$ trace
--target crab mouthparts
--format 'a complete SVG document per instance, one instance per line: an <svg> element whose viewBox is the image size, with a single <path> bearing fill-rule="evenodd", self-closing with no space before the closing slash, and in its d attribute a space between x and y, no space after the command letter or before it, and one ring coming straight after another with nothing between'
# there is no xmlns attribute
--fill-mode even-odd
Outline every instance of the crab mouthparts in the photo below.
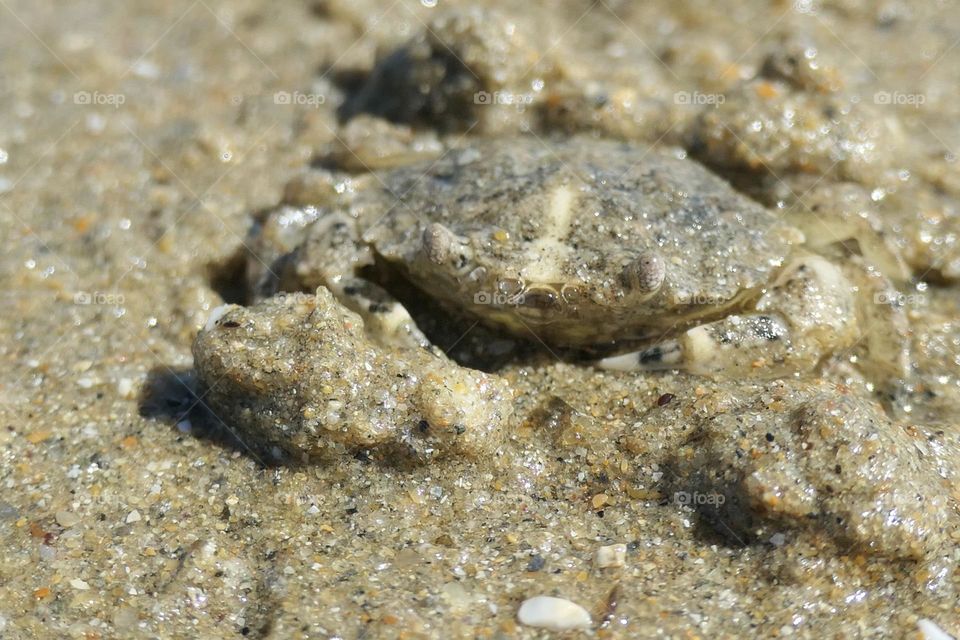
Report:
<svg viewBox="0 0 960 640"><path fill-rule="evenodd" d="M560 310L562 301L560 293L554 288L549 286L530 286L524 292L515 298L514 305L521 314L541 318Z"/></svg>

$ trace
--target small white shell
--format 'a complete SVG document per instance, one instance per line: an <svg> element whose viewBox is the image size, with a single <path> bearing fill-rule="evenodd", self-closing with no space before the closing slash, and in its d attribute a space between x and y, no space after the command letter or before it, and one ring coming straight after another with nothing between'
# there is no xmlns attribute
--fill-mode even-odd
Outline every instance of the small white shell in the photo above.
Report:
<svg viewBox="0 0 960 640"><path fill-rule="evenodd" d="M526 626L542 628L557 631L561 631L573 629L585 629L591 627L592 621L588 612L578 604L562 598L546 596L535 596L523 602L518 611L518 619L520 623Z"/></svg>
<svg viewBox="0 0 960 640"><path fill-rule="evenodd" d="M934 622L928 619L920 619L917 624L924 640L953 640L953 637L945 632Z"/></svg>

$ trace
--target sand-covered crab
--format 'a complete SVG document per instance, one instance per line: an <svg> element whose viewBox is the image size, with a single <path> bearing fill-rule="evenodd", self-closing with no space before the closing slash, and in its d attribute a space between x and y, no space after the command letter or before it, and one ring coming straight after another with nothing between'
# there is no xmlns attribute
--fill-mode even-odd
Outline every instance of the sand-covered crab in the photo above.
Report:
<svg viewBox="0 0 960 640"><path fill-rule="evenodd" d="M598 361L601 367L617 369L682 369L698 374L726 377L774 377L815 368L827 355L862 344L867 374L885 380L905 374L904 322L888 279L858 257L836 261L807 247L828 245L822 238L807 244L802 229L743 195L677 149L646 149L629 144L576 137L553 143L533 137L483 142L393 170L351 177L312 169L290 183L286 204L265 218L253 236L259 259L251 261L251 278L261 298L279 290L330 289L341 302L364 317L367 328L380 342L428 348L429 344L404 309L383 289L358 277L359 269L377 259L392 265L429 296L488 325L552 345L629 350ZM820 215L807 226L846 240L851 228ZM876 263L891 262L874 242L862 241Z"/></svg>

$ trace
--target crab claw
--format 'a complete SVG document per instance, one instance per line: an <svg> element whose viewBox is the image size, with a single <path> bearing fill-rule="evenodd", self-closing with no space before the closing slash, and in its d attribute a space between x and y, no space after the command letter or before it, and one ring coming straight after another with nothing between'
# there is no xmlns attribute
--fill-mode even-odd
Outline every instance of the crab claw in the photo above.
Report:
<svg viewBox="0 0 960 640"><path fill-rule="evenodd" d="M600 368L615 371L660 370L677 368L683 363L684 349L678 340L669 340L640 351L601 359L597 364Z"/></svg>
<svg viewBox="0 0 960 640"><path fill-rule="evenodd" d="M820 256L803 254L788 264L750 310L691 327L678 335L636 352L604 359L597 364L600 368L624 371L637 370L679 369L692 374L731 379L773 377L814 370L828 355L845 352L855 346L863 332L860 319L878 315L877 304L870 304L864 309L858 309L863 304L852 294L857 290L841 268ZM903 357L898 334L888 339L874 338L875 350L880 350L892 359ZM876 380L884 383L884 377L902 372L903 366L878 370Z"/></svg>
<svg viewBox="0 0 960 640"><path fill-rule="evenodd" d="M680 369L694 374L712 377L752 377L770 374L778 367L772 362L766 367L758 368L754 365L765 355L775 354L774 360L783 361L791 349L791 331L784 319L777 315L753 313L740 316L732 316L692 328L675 339L669 339L642 350L604 359L597 364L600 368L619 371Z"/></svg>

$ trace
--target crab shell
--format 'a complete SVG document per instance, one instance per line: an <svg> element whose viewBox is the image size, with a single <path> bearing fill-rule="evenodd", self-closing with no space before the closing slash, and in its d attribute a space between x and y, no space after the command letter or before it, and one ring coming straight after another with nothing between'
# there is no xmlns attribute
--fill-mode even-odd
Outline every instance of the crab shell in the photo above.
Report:
<svg viewBox="0 0 960 640"><path fill-rule="evenodd" d="M620 338L649 337L695 319L722 315L756 297L804 235L773 213L746 197L679 150L649 148L579 137L551 143L533 137L489 142L448 153L439 160L398 169L381 176L375 218L362 237L383 258L396 265L424 292L487 323L529 336L530 332L555 344L587 345Z"/></svg>

